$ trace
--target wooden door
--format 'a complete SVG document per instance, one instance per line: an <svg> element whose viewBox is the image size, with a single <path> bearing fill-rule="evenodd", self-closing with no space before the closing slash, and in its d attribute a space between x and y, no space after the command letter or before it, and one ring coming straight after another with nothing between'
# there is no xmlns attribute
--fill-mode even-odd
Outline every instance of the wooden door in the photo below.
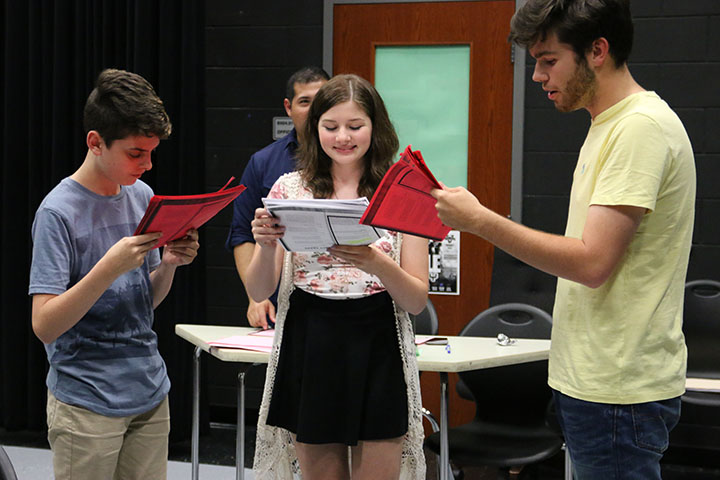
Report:
<svg viewBox="0 0 720 480"><path fill-rule="evenodd" d="M470 91L469 100L468 189L476 195L482 203L500 214L510 215L511 147L513 72L511 58L511 46L508 42L509 24L515 8L515 0L502 1L386 3L362 4L337 4L333 6L333 74L355 73L374 82L375 47L386 45L433 45L462 44L470 46ZM488 307L493 253L492 245L464 232L461 236L460 263L460 295L430 295L439 316L441 334L455 335L479 312ZM474 404L457 397L454 386L457 376L451 374L450 425L457 425L470 420L474 413ZM439 374L425 373L422 377L423 404L434 412L439 413Z"/></svg>

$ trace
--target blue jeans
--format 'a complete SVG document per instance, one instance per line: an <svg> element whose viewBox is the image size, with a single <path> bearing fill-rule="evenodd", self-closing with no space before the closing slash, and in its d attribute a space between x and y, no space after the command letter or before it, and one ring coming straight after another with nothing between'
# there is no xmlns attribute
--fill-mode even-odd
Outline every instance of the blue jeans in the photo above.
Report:
<svg viewBox="0 0 720 480"><path fill-rule="evenodd" d="M638 479L646 480L661 479L660 460L669 443L669 433L679 420L681 404L679 396L668 400L636 404L620 405L589 402L573 398L553 390L553 395L558 418L573 465L576 480L605 480Z"/></svg>

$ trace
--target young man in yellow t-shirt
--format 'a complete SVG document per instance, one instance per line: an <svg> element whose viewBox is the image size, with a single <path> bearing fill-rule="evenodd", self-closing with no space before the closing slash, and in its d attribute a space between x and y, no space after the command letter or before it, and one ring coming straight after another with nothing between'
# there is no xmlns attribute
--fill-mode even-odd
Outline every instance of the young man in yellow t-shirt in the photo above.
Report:
<svg viewBox="0 0 720 480"><path fill-rule="evenodd" d="M686 349L682 332L683 293L693 230L695 186L695 168L691 145L681 121L662 99L638 85L628 70L627 61L632 45L633 29L628 0L529 0L512 19L510 40L525 47L536 60L533 76L559 111L587 110L593 119L575 169L565 236L552 235L522 226L485 208L474 196L462 187L434 190L439 216L446 225L478 235L527 263L558 277L549 368L549 384L553 389L559 419L578 479L660 479L660 459L667 446L669 432L678 421L686 367Z"/></svg>

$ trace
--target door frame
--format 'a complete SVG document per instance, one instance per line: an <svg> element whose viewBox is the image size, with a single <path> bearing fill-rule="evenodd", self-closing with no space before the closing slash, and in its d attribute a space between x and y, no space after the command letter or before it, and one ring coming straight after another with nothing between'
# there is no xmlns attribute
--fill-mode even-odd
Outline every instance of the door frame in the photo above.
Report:
<svg viewBox="0 0 720 480"><path fill-rule="evenodd" d="M513 60L513 96L512 119L511 170L510 219L522 224L523 147L524 127L526 52L524 48L512 44ZM487 0L324 0L323 15L323 67L329 74L333 76L333 45L334 5L345 4L417 3L436 3L474 1L489 1ZM515 0L515 12L524 4L526 0Z"/></svg>

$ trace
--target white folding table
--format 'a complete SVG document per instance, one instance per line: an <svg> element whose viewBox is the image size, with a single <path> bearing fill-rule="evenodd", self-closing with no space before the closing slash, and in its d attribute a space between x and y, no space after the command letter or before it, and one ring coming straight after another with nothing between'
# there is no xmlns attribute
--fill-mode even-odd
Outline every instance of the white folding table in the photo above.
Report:
<svg viewBox="0 0 720 480"><path fill-rule="evenodd" d="M453 373L535 361L547 359L549 355L550 340L518 339L515 344L508 346L499 346L495 338L477 337L452 337L447 337L450 347L448 350L441 346L420 346L420 354L417 358L419 370L423 371L440 372L441 386L440 435L441 433L440 474L441 480L448 480L449 458L448 429L448 373ZM178 324L175 330L177 335L195 345L193 361L193 409L191 451L192 479L197 480L199 476L199 407L200 385L200 355L203 350L222 361L241 363L242 367L238 376L238 393L236 451L236 479L244 480L244 452L245 374L252 365L268 362L269 354L241 349L210 347L209 342L236 335L245 335L258 330L253 328L221 326Z"/></svg>

